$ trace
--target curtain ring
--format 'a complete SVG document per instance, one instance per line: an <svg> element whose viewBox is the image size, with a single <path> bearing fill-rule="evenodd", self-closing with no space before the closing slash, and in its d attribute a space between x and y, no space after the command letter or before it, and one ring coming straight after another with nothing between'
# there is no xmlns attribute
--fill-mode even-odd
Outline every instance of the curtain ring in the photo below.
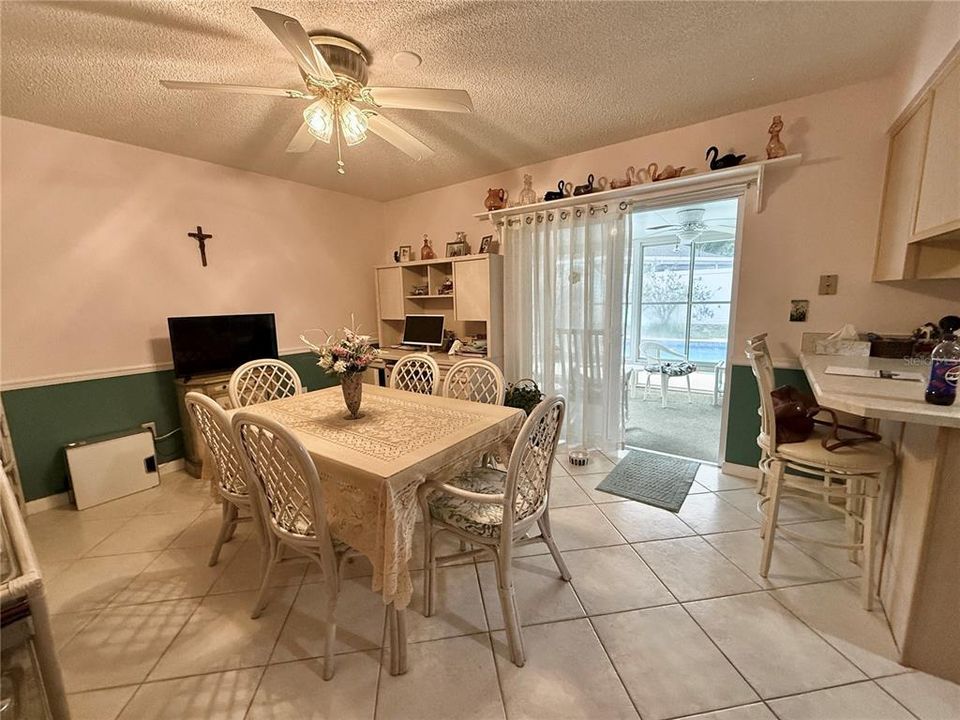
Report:
<svg viewBox="0 0 960 720"><path fill-rule="evenodd" d="M554 219L554 213L550 212L549 214L548 212L547 218L548 222L552 222Z"/></svg>
<svg viewBox="0 0 960 720"><path fill-rule="evenodd" d="M526 224L531 224L533 220L533 217L531 216L527 216L525 220Z"/></svg>
<svg viewBox="0 0 960 720"><path fill-rule="evenodd" d="M575 211L575 216L578 218L582 216L583 212L581 208L577 208Z"/></svg>
<svg viewBox="0 0 960 720"><path fill-rule="evenodd" d="M543 222L544 218L545 217L541 214L538 214L537 217L537 223L540 224Z"/></svg>
<svg viewBox="0 0 960 720"><path fill-rule="evenodd" d="M589 213L591 217L592 216L595 214L596 210L596 208L591 206L589 209Z"/></svg>
<svg viewBox="0 0 960 720"><path fill-rule="evenodd" d="M569 212L565 210L561 212L560 216L561 220L566 220L569 216Z"/></svg>
<svg viewBox="0 0 960 720"><path fill-rule="evenodd" d="M619 205L619 209L622 211L626 211L627 210L629 206L628 205L625 201L621 201Z"/></svg>
<svg viewBox="0 0 960 720"><path fill-rule="evenodd" d="M606 214L608 211L608 206L606 205L604 205L602 209L603 209L603 213Z"/></svg>

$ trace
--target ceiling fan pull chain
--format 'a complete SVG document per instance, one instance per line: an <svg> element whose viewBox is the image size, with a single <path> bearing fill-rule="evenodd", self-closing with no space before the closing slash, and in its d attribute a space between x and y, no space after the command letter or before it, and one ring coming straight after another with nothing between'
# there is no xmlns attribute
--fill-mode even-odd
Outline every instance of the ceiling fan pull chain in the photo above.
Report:
<svg viewBox="0 0 960 720"><path fill-rule="evenodd" d="M339 109L338 107L334 117L334 123L336 127L337 147L338 153L337 170L338 174L343 175L345 174L344 163L342 160L341 145L341 133L339 119Z"/></svg>

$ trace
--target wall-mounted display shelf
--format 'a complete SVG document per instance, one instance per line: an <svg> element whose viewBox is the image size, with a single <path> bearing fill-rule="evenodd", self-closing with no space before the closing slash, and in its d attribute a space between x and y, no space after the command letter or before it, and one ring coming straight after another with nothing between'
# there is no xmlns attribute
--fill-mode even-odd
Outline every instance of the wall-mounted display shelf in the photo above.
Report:
<svg viewBox="0 0 960 720"><path fill-rule="evenodd" d="M763 186L765 173L769 170L795 167L801 163L802 154L794 154L779 158L748 163L727 169L695 173L668 180L650 182L577 196L474 214L475 219L498 222L510 217L559 208L595 205L610 201L633 200L653 200L678 194L710 190L739 183L755 189L756 196L755 211L760 214L763 208Z"/></svg>

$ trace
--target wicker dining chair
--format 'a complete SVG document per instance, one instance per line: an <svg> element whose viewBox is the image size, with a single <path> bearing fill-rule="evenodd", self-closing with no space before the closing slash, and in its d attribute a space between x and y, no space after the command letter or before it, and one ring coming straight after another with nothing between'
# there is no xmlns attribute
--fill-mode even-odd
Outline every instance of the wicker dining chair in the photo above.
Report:
<svg viewBox="0 0 960 720"><path fill-rule="evenodd" d="M334 672L333 652L336 634L336 611L344 560L356 553L348 545L331 536L327 523L325 503L318 473L307 451L291 432L277 422L242 410L234 415L232 423L242 461L256 493L265 531L268 559L251 617L258 618L266 605L272 575L279 564L301 556L317 562L323 573L323 592L325 596L324 621L326 625L324 679L331 679ZM296 555L284 558L286 548Z"/></svg>
<svg viewBox="0 0 960 720"><path fill-rule="evenodd" d="M216 466L218 490L221 500L222 517L220 529L209 559L210 567L217 564L223 544L230 541L234 535L239 523L253 521L263 549L262 528L257 510L257 505L250 496L241 459L235 444L229 418L219 404L205 394L190 392L185 395L185 405L194 424L203 438L209 453L208 457ZM240 515L241 511L245 511L248 515Z"/></svg>
<svg viewBox="0 0 960 720"><path fill-rule="evenodd" d="M397 361L390 374L389 388L422 394L431 395L439 394L440 386L440 372L439 367L435 360L426 353L411 353Z"/></svg>
<svg viewBox="0 0 960 720"><path fill-rule="evenodd" d="M570 581L571 575L552 536L548 503L553 462L565 413L565 399L559 395L542 400L527 419L515 443L506 471L478 466L444 483L430 481L418 489L424 524L424 615L429 616L434 613L437 567L483 553L491 555L495 566L499 594L512 661L522 667L525 661L520 618L515 596L512 568L514 548L541 541L547 545L563 580ZM443 531L450 533L475 548L443 557L434 556L434 536ZM540 533L533 537L525 537L537 525Z"/></svg>
<svg viewBox="0 0 960 720"><path fill-rule="evenodd" d="M228 391L232 407L238 408L303 393L301 380L293 367L283 361L274 359L259 359L245 363L235 370L229 381Z"/></svg>
<svg viewBox="0 0 960 720"><path fill-rule="evenodd" d="M445 397L489 404L502 405L505 397L505 383L503 374L499 367L490 361L482 359L465 359L456 363L448 370L443 383L442 395Z"/></svg>
<svg viewBox="0 0 960 720"><path fill-rule="evenodd" d="M774 369L764 333L748 339L746 353L758 384L761 426L757 442L762 453L758 466L761 476L766 478L764 495L757 504L763 515L762 534L763 543L759 573L765 579L770 568L775 536L778 532L790 538L848 550L852 556L862 555L861 603L865 610L871 610L876 590L874 586L877 542L876 504L882 494L887 474L896 461L892 449L878 441L828 450L821 444L828 432L817 426L810 438L802 442L783 443L778 440L776 418L771 393L774 389ZM819 498L846 520L847 536L845 543L828 542L779 525L778 518L781 501L788 494L815 500ZM839 503L829 502L835 497Z"/></svg>

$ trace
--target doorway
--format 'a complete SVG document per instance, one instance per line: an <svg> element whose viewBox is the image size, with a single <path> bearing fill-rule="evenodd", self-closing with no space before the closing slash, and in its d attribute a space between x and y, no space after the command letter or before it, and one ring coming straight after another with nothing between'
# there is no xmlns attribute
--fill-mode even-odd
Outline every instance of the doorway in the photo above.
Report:
<svg viewBox="0 0 960 720"><path fill-rule="evenodd" d="M625 348L626 397L624 403L624 445L718 464L725 419L723 411L730 335L739 206L740 198L718 200L638 210L631 215L633 239L632 273L627 288L627 334Z"/></svg>

